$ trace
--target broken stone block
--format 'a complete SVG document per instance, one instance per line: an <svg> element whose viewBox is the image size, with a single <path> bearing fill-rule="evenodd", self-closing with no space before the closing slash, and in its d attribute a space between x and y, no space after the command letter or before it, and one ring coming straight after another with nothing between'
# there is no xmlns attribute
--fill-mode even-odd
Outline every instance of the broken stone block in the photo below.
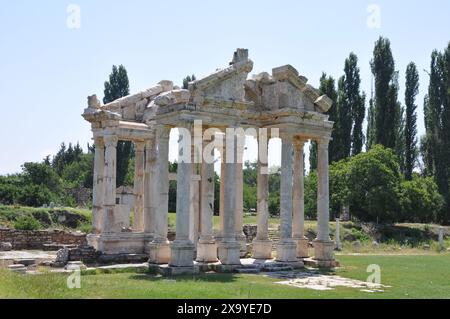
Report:
<svg viewBox="0 0 450 319"><path fill-rule="evenodd" d="M25 266L26 265L20 264L12 264L14 265L10 265L9 264L8 269L14 272L21 273L25 273L27 269Z"/></svg>
<svg viewBox="0 0 450 319"><path fill-rule="evenodd" d="M19 265L21 264L27 266L33 265L37 262L36 261L35 259L16 259L15 261L14 259L14 264L19 264Z"/></svg>
<svg viewBox="0 0 450 319"><path fill-rule="evenodd" d="M88 268L82 263L84 262L78 261L69 261L65 267L65 270L79 270Z"/></svg>
<svg viewBox="0 0 450 319"><path fill-rule="evenodd" d="M0 245L0 251L11 251L12 249L12 244L9 242L1 242Z"/></svg>

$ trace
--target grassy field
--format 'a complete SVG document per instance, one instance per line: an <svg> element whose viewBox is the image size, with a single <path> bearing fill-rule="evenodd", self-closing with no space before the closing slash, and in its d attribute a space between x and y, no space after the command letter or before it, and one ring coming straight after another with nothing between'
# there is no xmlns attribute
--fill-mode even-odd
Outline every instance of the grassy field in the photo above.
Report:
<svg viewBox="0 0 450 319"><path fill-rule="evenodd" d="M335 272L341 276L365 281L368 275L366 271L368 265L377 263L381 268L381 284L392 286L383 292L369 293L352 288L340 288L330 291L318 291L309 289L290 287L273 283L279 280L258 275L236 274L206 274L168 279L153 275L141 273L126 273L81 275L81 289L69 289L66 285L67 274L19 275L0 270L0 298L179 298L183 299L196 298L292 298L296 299L319 298L450 298L450 253L419 256L338 256L343 266Z"/></svg>

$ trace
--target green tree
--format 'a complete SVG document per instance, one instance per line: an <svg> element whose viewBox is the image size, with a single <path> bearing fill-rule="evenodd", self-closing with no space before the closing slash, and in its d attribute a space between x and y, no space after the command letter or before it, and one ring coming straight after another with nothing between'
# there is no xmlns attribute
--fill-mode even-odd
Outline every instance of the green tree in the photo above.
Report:
<svg viewBox="0 0 450 319"><path fill-rule="evenodd" d="M129 82L127 72L124 66L122 65L117 66L113 65L112 72L109 76L109 81L105 81L104 86L104 96L103 101L105 105L119 98L129 95ZM125 180L128 170L128 165L133 155L133 144L129 141L119 141L117 145L117 178L116 182L117 186L124 185Z"/></svg>
<svg viewBox="0 0 450 319"><path fill-rule="evenodd" d="M196 79L196 78L194 74L191 76L186 76L183 80L183 84L182 88L184 89L188 89L188 86L189 82L195 81Z"/></svg>
<svg viewBox="0 0 450 319"><path fill-rule="evenodd" d="M450 41L444 52L433 51L431 56L430 71L429 73L430 79L427 98L424 104L424 108L426 135L422 140L422 150L425 155L425 162L428 174L433 173L439 190L446 200L446 205L439 217L440 221L446 223L450 222L450 153Z"/></svg>
<svg viewBox="0 0 450 319"><path fill-rule="evenodd" d="M334 122L334 125L332 135L332 139L329 143L329 160L334 161L338 159L337 154L340 147L340 120L337 105L337 94L334 77L328 76L323 72L320 79L320 83L319 90L321 94L325 94L332 100L333 104L326 114L329 116L329 120ZM311 147L317 147L317 143L313 143ZM317 151L315 150L313 157ZM317 165L316 163L313 165Z"/></svg>
<svg viewBox="0 0 450 319"><path fill-rule="evenodd" d="M360 85L361 81L360 76L360 70L357 64L358 60L357 55L351 52L345 62L344 70L343 91L344 104L350 106L351 126L351 138L345 137L347 152L349 147L348 142L350 138L351 149L351 155L357 155L362 151L362 147L364 143L364 136L362 128L365 115L365 94L360 92ZM345 154L346 156L350 156L350 152ZM348 111L348 108L342 111ZM350 119L346 121L350 123ZM345 134L349 134L348 130Z"/></svg>
<svg viewBox="0 0 450 319"><path fill-rule="evenodd" d="M379 144L394 149L396 144L398 116L397 103L398 86L395 82L395 65L390 46L390 41L386 38L381 37L376 41L373 53L373 58L370 63L375 85L374 112L374 144Z"/></svg>
<svg viewBox="0 0 450 319"><path fill-rule="evenodd" d="M405 141L405 177L407 180L411 180L417 157L417 125L416 123L417 119L415 99L418 93L419 85L419 77L416 66L413 62L408 64L406 71L405 98L406 113L404 133Z"/></svg>

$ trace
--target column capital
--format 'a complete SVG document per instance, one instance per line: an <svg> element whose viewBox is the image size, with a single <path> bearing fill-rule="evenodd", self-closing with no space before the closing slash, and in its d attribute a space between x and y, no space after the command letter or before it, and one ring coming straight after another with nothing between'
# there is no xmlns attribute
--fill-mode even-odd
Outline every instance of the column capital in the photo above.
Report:
<svg viewBox="0 0 450 319"><path fill-rule="evenodd" d="M106 147L115 147L117 146L118 138L116 135L105 135L104 138L104 143Z"/></svg>
<svg viewBox="0 0 450 319"><path fill-rule="evenodd" d="M133 144L134 142L135 151L138 152L142 152L144 151L146 142L144 141L134 141Z"/></svg>
<svg viewBox="0 0 450 319"><path fill-rule="evenodd" d="M282 141L288 141L292 142L293 141L293 137L294 137L292 132L282 131L280 131L279 137L280 137Z"/></svg>
<svg viewBox="0 0 450 319"><path fill-rule="evenodd" d="M293 141L294 146L298 149L303 148L304 144L307 142L307 138L300 136L294 136Z"/></svg>
<svg viewBox="0 0 450 319"><path fill-rule="evenodd" d="M163 124L157 124L155 128L155 137L159 140L169 140L171 128L170 127Z"/></svg>
<svg viewBox="0 0 450 319"><path fill-rule="evenodd" d="M94 138L94 143L95 147L105 148L105 144L103 136L99 136Z"/></svg>
<svg viewBox="0 0 450 319"><path fill-rule="evenodd" d="M322 137L317 139L316 140L317 144L319 148L328 148L329 142L332 139L328 137Z"/></svg>

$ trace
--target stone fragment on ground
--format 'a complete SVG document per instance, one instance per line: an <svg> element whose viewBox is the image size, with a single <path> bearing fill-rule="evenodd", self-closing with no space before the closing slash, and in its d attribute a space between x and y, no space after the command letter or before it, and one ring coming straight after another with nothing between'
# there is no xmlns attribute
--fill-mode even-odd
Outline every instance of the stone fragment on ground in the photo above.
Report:
<svg viewBox="0 0 450 319"><path fill-rule="evenodd" d="M323 274L316 272L292 272L288 273L274 273L267 275L271 277L287 279L287 280L275 282L279 284L291 286L299 288L304 288L316 290L333 290L337 287L345 287L358 289L364 292L383 292L385 287L386 288L390 286L346 278L340 276Z"/></svg>

